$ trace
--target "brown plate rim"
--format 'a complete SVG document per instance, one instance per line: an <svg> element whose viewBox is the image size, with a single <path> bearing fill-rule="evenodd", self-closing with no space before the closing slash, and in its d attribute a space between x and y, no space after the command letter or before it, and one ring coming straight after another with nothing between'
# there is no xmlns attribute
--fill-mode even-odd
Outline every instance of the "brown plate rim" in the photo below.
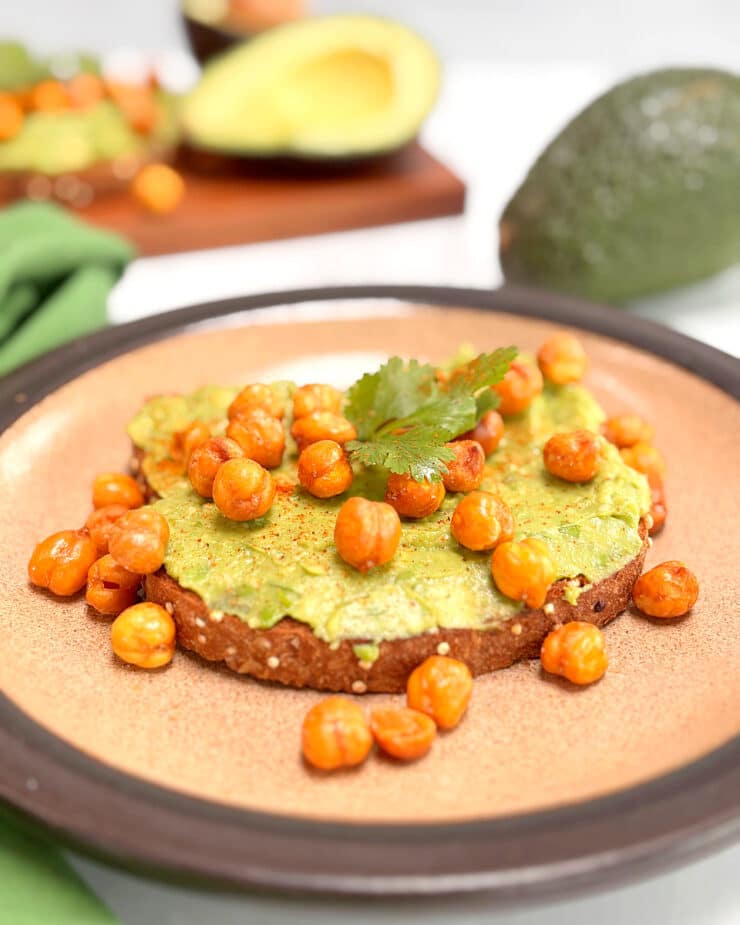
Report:
<svg viewBox="0 0 740 925"><path fill-rule="evenodd" d="M228 807L170 791L102 764L41 728L0 692L0 797L9 812L66 842L140 872L234 886L373 896L414 896L484 891L497 903L567 894L645 876L729 844L740 836L740 737L679 770L605 797L552 810L464 823L414 825L326 823ZM45 395L89 369L121 353L180 332L192 324L253 309L320 301L389 298L407 302L498 311L558 322L605 335L664 357L740 399L740 360L656 324L612 308L518 286L495 291L421 286L355 286L270 293L197 305L101 331L64 346L6 377L0 388L0 428L4 428Z"/></svg>

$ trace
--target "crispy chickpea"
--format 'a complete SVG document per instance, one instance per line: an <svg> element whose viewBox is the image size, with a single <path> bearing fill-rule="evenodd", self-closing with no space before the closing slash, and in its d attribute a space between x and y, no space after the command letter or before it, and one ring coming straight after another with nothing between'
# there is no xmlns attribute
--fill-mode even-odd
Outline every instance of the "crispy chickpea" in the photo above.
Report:
<svg viewBox="0 0 740 925"><path fill-rule="evenodd" d="M584 621L571 621L550 632L544 641L541 650L541 663L544 671L564 677L575 684L586 685L596 682L604 675L608 666L608 659L605 649L603 634L598 627Z"/></svg>
<svg viewBox="0 0 740 925"><path fill-rule="evenodd" d="M652 536L658 533L663 527L667 518L667 505L665 491L662 477L655 475L648 476L648 481L651 492L651 503L650 514L652 518L652 524L649 530L649 535Z"/></svg>
<svg viewBox="0 0 740 925"><path fill-rule="evenodd" d="M143 575L157 571L163 563L169 537L169 527L167 521L158 511L151 507L145 507L125 514L114 523L109 533L109 551L117 563L131 572Z"/></svg>
<svg viewBox="0 0 740 925"><path fill-rule="evenodd" d="M485 413L473 429L461 435L459 440L475 440L481 445L486 456L494 452L502 439L504 431L504 423L500 414L493 409Z"/></svg>
<svg viewBox="0 0 740 925"><path fill-rule="evenodd" d="M408 474L400 474L392 473L388 478L385 495L385 502L393 507L402 516L417 519L428 516L438 510L445 497L445 488L443 483L426 480L422 481L416 481Z"/></svg>
<svg viewBox="0 0 740 925"><path fill-rule="evenodd" d="M0 142L9 140L17 135L23 127L24 119L24 115L22 107L18 101L11 93L5 92L0 92Z"/></svg>
<svg viewBox="0 0 740 925"><path fill-rule="evenodd" d="M186 468L190 460L192 453L199 447L206 443L211 437L211 430L205 422L195 420L184 429L173 434L171 447L171 451L174 458L183 462Z"/></svg>
<svg viewBox="0 0 740 925"><path fill-rule="evenodd" d="M491 565L492 576L497 587L505 596L521 601L529 608L540 608L545 602L549 588L556 576L556 570L545 543L535 538L528 538L518 542L505 542L496 547L492 556Z"/></svg>
<svg viewBox="0 0 740 925"><path fill-rule="evenodd" d="M337 551L342 559L360 571L365 572L373 567L387 563L393 558L401 538L401 525L399 517L395 509L387 503L370 501L360 497L352 497L343 504L338 513L335 525L334 540Z"/></svg>
<svg viewBox="0 0 740 925"><path fill-rule="evenodd" d="M172 660L175 649L175 624L172 618L162 606L151 602L143 602L127 608L111 624L111 642L114 653L123 661L142 668L151 669L162 667Z"/></svg>
<svg viewBox="0 0 740 925"><path fill-rule="evenodd" d="M160 163L151 163L143 167L132 180L130 188L133 197L139 205L149 212L159 215L167 215L175 211L181 205L186 193L186 187L184 179L180 173L169 165Z"/></svg>
<svg viewBox="0 0 740 925"><path fill-rule="evenodd" d="M134 478L128 475L120 473L105 473L97 476L93 484L93 504L95 508L118 504L130 509L139 507L144 504L145 499L141 488Z"/></svg>
<svg viewBox="0 0 740 925"><path fill-rule="evenodd" d="M570 432L554 434L543 447L543 459L545 467L549 473L568 482L583 483L592 480L598 472L602 457L600 438L592 432L585 430L579 430Z"/></svg>
<svg viewBox="0 0 740 925"><path fill-rule="evenodd" d="M84 109L94 105L103 99L105 94L105 88L101 79L96 74L81 72L72 77L67 83L67 89L69 93L71 105L75 108Z"/></svg>
<svg viewBox="0 0 740 925"><path fill-rule="evenodd" d="M327 384L309 384L296 389L293 394L293 415L296 420L318 411L326 411L336 414L341 412L343 397L340 391Z"/></svg>
<svg viewBox="0 0 740 925"><path fill-rule="evenodd" d="M663 618L671 618L685 615L693 606L698 598L699 586L696 577L682 562L673 560L660 564L642 575L635 583L632 593L633 601L638 609L649 616Z"/></svg>
<svg viewBox="0 0 740 925"><path fill-rule="evenodd" d="M89 569L97 558L97 548L86 529L81 530L65 530L52 534L36 546L28 563L28 573L30 581L36 586L48 589L58 596L71 596L84 587Z"/></svg>
<svg viewBox="0 0 740 925"><path fill-rule="evenodd" d="M237 442L228 437L215 437L210 439L193 451L188 464L188 475L192 486L197 493L206 498L212 498L214 480L218 470L224 463L232 459L244 457L243 451Z"/></svg>
<svg viewBox="0 0 740 925"><path fill-rule="evenodd" d="M514 518L508 505L497 496L488 492L474 491L461 500L454 511L451 522L451 532L459 544L474 551L492 550L501 543L512 540L514 532Z"/></svg>
<svg viewBox="0 0 740 925"><path fill-rule="evenodd" d="M44 112L58 112L69 108L71 103L70 95L64 84L57 80L47 79L36 84L30 91L28 98L29 108L35 111Z"/></svg>
<svg viewBox="0 0 740 925"><path fill-rule="evenodd" d="M434 655L422 662L410 675L407 682L407 700L409 707L430 716L441 729L452 729L459 723L467 708L473 689L473 679L467 665L462 661L444 656Z"/></svg>
<svg viewBox="0 0 740 925"><path fill-rule="evenodd" d="M280 466L285 448L285 433L281 420L268 414L263 408L256 407L242 413L230 421L226 432L228 437L236 441L246 457L269 469Z"/></svg>
<svg viewBox="0 0 740 925"><path fill-rule="evenodd" d="M141 576L126 570L115 561L111 555L105 555L94 563L88 571L86 597L87 603L101 614L116 615L136 603Z"/></svg>
<svg viewBox="0 0 740 925"><path fill-rule="evenodd" d="M213 485L213 500L222 514L232 520L239 521L247 521L262 517L271 507L275 494L275 485L269 473L258 463L251 459L241 458L227 461L218 470Z"/></svg>
<svg viewBox="0 0 740 925"><path fill-rule="evenodd" d="M639 442L632 446L620 449L620 454L625 464L649 477L663 477L666 470L664 458L658 449L650 444Z"/></svg>
<svg viewBox="0 0 740 925"><path fill-rule="evenodd" d="M569 332L558 332L549 337L541 346L537 356L539 368L545 379L557 385L561 385L580 381L584 376L588 367L588 358L580 340Z"/></svg>
<svg viewBox="0 0 740 925"><path fill-rule="evenodd" d="M401 761L413 761L427 754L436 738L437 728L433 719L426 714L410 708L380 707L371 712L370 726L373 737L382 751Z"/></svg>
<svg viewBox="0 0 740 925"><path fill-rule="evenodd" d="M536 396L540 394L543 388L543 381L542 376L538 368L529 364L512 362L504 377L499 383L492 387L499 396L500 402L498 410L502 416L507 416L517 414L526 410Z"/></svg>
<svg viewBox="0 0 740 925"><path fill-rule="evenodd" d="M339 444L330 439L308 445L301 453L298 462L298 479L304 489L316 498L328 498L337 496L349 488L353 480L353 471L346 452Z"/></svg>
<svg viewBox="0 0 740 925"><path fill-rule="evenodd" d="M302 749L305 760L315 768L327 771L356 766L365 761L372 747L373 738L363 710L358 705L343 697L333 696L320 701L309 710L304 718L302 728Z"/></svg>
<svg viewBox="0 0 740 925"><path fill-rule="evenodd" d="M446 490L452 492L468 492L478 488L482 480L485 463L485 453L480 443L474 440L458 440L444 445L455 453L455 458L446 463L447 470L443 475L443 483Z"/></svg>
<svg viewBox="0 0 740 925"><path fill-rule="evenodd" d="M111 529L114 523L130 509L121 504L111 504L94 510L87 519L85 526L97 548L99 557L107 554Z"/></svg>
<svg viewBox="0 0 740 925"><path fill-rule="evenodd" d="M642 418L634 414L624 413L607 419L602 428L603 434L608 441L620 448L631 447L638 443L650 443L654 436L654 428Z"/></svg>
<svg viewBox="0 0 740 925"><path fill-rule="evenodd" d="M283 418L285 411L284 401L274 388L268 385L260 383L255 383L245 386L228 407L228 416L230 420L255 407L261 408L271 416L279 419Z"/></svg>
<svg viewBox="0 0 740 925"><path fill-rule="evenodd" d="M353 424L341 415L326 411L317 411L295 420L291 428L291 434L295 440L300 453L306 446L321 440L332 440L343 446L350 441L356 439L357 432Z"/></svg>

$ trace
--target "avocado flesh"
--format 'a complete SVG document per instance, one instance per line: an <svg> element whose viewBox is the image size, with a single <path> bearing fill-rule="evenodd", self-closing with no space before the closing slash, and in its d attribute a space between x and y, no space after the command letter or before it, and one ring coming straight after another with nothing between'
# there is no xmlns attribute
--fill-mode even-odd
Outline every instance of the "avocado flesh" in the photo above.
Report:
<svg viewBox="0 0 740 925"><path fill-rule="evenodd" d="M597 300L618 303L699 280L738 262L740 253L740 76L715 70L675 69L653 72L622 83L592 103L566 127L544 151L504 211L500 225L500 256L505 279L510 282L536 285Z"/></svg>
<svg viewBox="0 0 740 925"><path fill-rule="evenodd" d="M270 31L224 54L206 67L200 82L184 103L183 114L184 129L192 145L231 154L251 156L287 156L343 159L394 150L413 138L435 101L439 84L439 64L433 52L421 38L398 24L368 16L335 16L292 23Z"/></svg>

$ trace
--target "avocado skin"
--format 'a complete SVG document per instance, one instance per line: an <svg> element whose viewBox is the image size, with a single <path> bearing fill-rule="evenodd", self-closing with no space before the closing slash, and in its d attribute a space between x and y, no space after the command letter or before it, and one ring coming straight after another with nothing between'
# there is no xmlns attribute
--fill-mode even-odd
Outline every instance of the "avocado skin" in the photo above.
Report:
<svg viewBox="0 0 740 925"><path fill-rule="evenodd" d="M740 76L713 69L671 69L652 72L621 83L590 104L549 144L505 209L500 222L500 259L507 282L532 284L601 301L618 303L699 280L740 261Z"/></svg>

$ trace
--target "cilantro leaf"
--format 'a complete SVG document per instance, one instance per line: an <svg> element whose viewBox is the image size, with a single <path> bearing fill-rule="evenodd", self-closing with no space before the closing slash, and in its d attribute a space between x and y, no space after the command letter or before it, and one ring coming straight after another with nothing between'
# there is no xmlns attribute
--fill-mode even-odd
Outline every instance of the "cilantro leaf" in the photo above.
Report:
<svg viewBox="0 0 740 925"><path fill-rule="evenodd" d="M417 481L426 480L439 481L455 454L443 445L460 434L473 428L483 413L498 404L498 397L489 387L502 379L517 351L512 347L481 355L455 368L446 389L440 389L433 366L393 357L375 373L365 375L349 389L344 415L357 427L358 439L346 445L354 460L366 466L382 466L395 473L408 473Z"/></svg>
<svg viewBox="0 0 740 925"><path fill-rule="evenodd" d="M460 394L476 393L501 381L518 352L515 347L500 348L488 354L481 354L453 370L450 386L450 393L454 395Z"/></svg>
<svg viewBox="0 0 740 925"><path fill-rule="evenodd" d="M374 374L366 374L348 390L345 416L355 425L360 440L368 439L376 430L388 422L406 416L438 394L434 368L427 364L420 364L415 359L406 363L399 357L393 357Z"/></svg>
<svg viewBox="0 0 740 925"><path fill-rule="evenodd" d="M401 474L409 473L416 481L439 481L446 470L446 463L454 459L454 453L443 445L436 443L431 429L428 425L411 430L403 435L403 439L391 439L387 437L365 441L354 441L346 445L354 460L366 466L383 466L391 472Z"/></svg>

